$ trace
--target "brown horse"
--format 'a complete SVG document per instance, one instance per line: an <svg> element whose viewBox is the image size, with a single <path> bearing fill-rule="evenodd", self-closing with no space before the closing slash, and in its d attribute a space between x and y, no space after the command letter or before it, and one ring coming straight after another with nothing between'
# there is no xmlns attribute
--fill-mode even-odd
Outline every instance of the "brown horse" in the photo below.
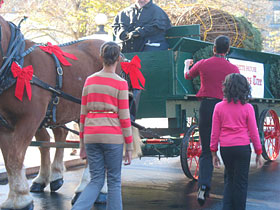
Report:
<svg viewBox="0 0 280 210"><path fill-rule="evenodd" d="M38 140L46 140L48 135L45 129L38 129L45 117L47 109L53 93L35 85L31 85L32 93L32 97L29 101L25 90L22 101L15 97L16 85L12 85L0 94L0 146L4 159L9 181L10 192L7 199L0 207L4 209L33 209L33 200L29 192L29 188L23 166L24 156L34 134ZM99 57L99 49L104 41L98 40L86 40L62 47L62 51L75 55L78 60L66 59L73 65L69 66L63 66L63 84L61 90L77 98L81 98L82 87L87 76L102 69L102 63ZM25 54L22 68L32 65L33 69L33 75L55 88L57 74L55 68L55 62L51 55L43 51L39 47L35 47L32 52ZM79 119L80 105L60 97L56 112L56 122L48 122L53 125L61 125L71 121ZM8 56L8 46L12 34L9 23L0 16L0 22L2 30L1 39L1 48L3 48L0 59L0 65L3 66ZM58 128L54 128L54 134L56 139L65 140L66 132ZM40 174L49 174L50 159L42 160L42 164L47 167L41 169ZM25 39L25 50L29 49L37 43ZM44 156L48 156L50 149L40 149ZM38 178L37 181L48 183L49 180L42 180L50 178ZM58 153L58 159L62 159L64 153ZM54 163L52 166L53 171L59 170ZM0 69L0 78L2 73Z"/></svg>

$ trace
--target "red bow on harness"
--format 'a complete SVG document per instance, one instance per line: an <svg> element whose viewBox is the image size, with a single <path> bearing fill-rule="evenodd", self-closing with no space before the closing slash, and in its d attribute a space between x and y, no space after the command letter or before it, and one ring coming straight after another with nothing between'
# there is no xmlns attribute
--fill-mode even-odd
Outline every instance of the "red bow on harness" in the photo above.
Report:
<svg viewBox="0 0 280 210"><path fill-rule="evenodd" d="M33 68L31 65L26 67L22 68L15 62L13 62L11 68L14 78L17 78L16 88L15 91L15 95L18 99L22 101L23 96L24 92L24 88L26 87L26 91L28 96L28 99L31 100L32 92L30 81L32 80L33 72Z"/></svg>
<svg viewBox="0 0 280 210"><path fill-rule="evenodd" d="M130 62L121 62L121 66L123 70L126 74L129 74L131 82L132 87L136 89L143 89L144 86L145 88L145 79L140 70L141 69L141 65L140 62L141 62L140 58L136 55L137 56L134 56ZM140 86L139 82L140 80L140 82L143 87Z"/></svg>
<svg viewBox="0 0 280 210"><path fill-rule="evenodd" d="M47 46L40 46L40 50L41 49L46 52L50 54L52 54L53 53L59 60L64 66L71 66L72 64L67 61L63 56L70 58L74 60L78 60L76 56L72 54L64 52L65 51L62 51L60 47L56 45L52 45L49 41L47 44Z"/></svg>

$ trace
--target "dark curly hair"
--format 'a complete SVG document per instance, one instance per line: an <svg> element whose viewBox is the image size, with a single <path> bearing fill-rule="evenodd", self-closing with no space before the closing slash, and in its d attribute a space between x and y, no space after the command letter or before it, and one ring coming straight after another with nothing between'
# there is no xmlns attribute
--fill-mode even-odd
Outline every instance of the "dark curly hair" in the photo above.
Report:
<svg viewBox="0 0 280 210"><path fill-rule="evenodd" d="M238 99L242 104L244 104L248 101L251 96L251 87L246 78L242 75L238 73L233 73L228 75L227 75L223 84L224 88L223 89L224 97L228 100L226 101L230 102L233 100L234 103L237 103Z"/></svg>
<svg viewBox="0 0 280 210"><path fill-rule="evenodd" d="M113 42L114 41L111 41L103 43L100 49L100 55L103 59L103 61L104 65L109 66L114 64L118 59L120 55L120 48L117 43Z"/></svg>

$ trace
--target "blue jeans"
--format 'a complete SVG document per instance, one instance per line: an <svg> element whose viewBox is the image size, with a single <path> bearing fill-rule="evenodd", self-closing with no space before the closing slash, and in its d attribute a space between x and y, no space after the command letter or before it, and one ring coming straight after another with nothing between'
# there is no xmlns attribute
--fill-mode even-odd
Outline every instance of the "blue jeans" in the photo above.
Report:
<svg viewBox="0 0 280 210"><path fill-rule="evenodd" d="M105 171L107 171L108 189L108 196L106 210L122 210L121 182L121 171L123 151L123 144L103 144L85 144L86 152L90 170L91 180L79 197L72 208L72 210L87 210L91 209L101 190L103 186L105 178Z"/></svg>

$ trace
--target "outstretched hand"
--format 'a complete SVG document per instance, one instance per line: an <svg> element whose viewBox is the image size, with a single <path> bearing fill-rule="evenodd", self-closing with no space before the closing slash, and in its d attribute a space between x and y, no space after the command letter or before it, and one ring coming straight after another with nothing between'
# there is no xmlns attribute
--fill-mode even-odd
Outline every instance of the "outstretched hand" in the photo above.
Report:
<svg viewBox="0 0 280 210"><path fill-rule="evenodd" d="M124 165L130 165L131 164L132 156L132 151L130 150L126 150L124 160Z"/></svg>

